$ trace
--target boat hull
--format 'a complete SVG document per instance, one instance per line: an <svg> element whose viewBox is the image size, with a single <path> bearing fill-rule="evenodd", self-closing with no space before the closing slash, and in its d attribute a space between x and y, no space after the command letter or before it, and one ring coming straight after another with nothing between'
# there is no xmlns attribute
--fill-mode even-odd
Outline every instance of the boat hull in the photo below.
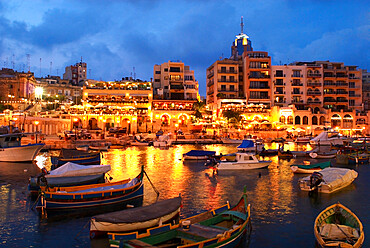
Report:
<svg viewBox="0 0 370 248"><path fill-rule="evenodd" d="M53 156L51 156L51 160L52 164L58 167L65 164L65 163L70 162L83 165L89 165L100 164L101 160L100 153L98 153L91 156L78 157L72 158L61 158Z"/></svg>
<svg viewBox="0 0 370 248"><path fill-rule="evenodd" d="M357 216L350 210L341 204L337 203L330 206L324 210L319 214L315 220L314 225L314 234L316 239L316 243L317 247L327 248L331 247L356 248L361 248L364 241L364 235L363 226L361 222ZM332 239L327 236L325 231L321 233L320 228L328 224L333 224L345 235L345 239L339 240L338 241L338 237ZM349 234L344 232L343 229L339 228L338 224L351 227L356 228L359 235L355 240L351 237L349 237ZM342 219L339 223L337 223L338 219L335 218L335 215L339 215ZM350 240L355 241L353 244L347 243L346 240ZM323 233L325 237L325 241L322 235Z"/></svg>
<svg viewBox="0 0 370 248"><path fill-rule="evenodd" d="M310 174L314 172L318 172L322 170L321 168L306 169L300 168L297 166L291 166L291 170L295 173L300 174Z"/></svg>
<svg viewBox="0 0 370 248"><path fill-rule="evenodd" d="M267 167L271 164L271 161L262 161L258 162L249 163L237 162L222 162L217 165L217 169L222 171L223 170L244 170L255 169L259 169Z"/></svg>
<svg viewBox="0 0 370 248"><path fill-rule="evenodd" d="M1 148L0 151L0 162L32 162L35 158L44 145L45 144L31 144L22 146L5 148Z"/></svg>
<svg viewBox="0 0 370 248"><path fill-rule="evenodd" d="M104 182L105 173L99 173L101 174L91 175L82 176L60 177L53 177L47 178L47 183L49 187L61 187L74 186L91 184L102 183ZM38 184L37 181L38 181L37 177L31 177L30 179L30 183L28 187L29 190L31 194L38 194L39 190L40 190L40 186L45 186L45 185L41 180Z"/></svg>

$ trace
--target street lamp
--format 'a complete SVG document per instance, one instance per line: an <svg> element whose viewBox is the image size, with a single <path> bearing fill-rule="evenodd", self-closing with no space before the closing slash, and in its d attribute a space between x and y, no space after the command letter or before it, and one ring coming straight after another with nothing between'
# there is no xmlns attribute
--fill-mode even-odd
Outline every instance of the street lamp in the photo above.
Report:
<svg viewBox="0 0 370 248"><path fill-rule="evenodd" d="M34 123L36 127L35 133L36 137L36 145L38 143L37 140L38 142L37 137L38 129L39 121L34 121Z"/></svg>
<svg viewBox="0 0 370 248"><path fill-rule="evenodd" d="M78 118L74 118L73 120L74 126L73 124L75 131L75 141L77 138L77 126Z"/></svg>

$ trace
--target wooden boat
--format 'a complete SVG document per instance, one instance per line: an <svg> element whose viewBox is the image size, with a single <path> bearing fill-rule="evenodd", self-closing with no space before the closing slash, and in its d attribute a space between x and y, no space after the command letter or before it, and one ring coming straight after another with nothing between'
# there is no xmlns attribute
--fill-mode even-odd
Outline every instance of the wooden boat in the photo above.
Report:
<svg viewBox="0 0 370 248"><path fill-rule="evenodd" d="M351 184L357 177L358 173L353 170L342 168L335 168L331 167L329 168L325 168L319 172L312 173L312 175L299 179L299 185L301 190L306 191L317 191L323 193L332 193L344 188Z"/></svg>
<svg viewBox="0 0 370 248"><path fill-rule="evenodd" d="M80 151L88 151L89 149L89 145L79 145L81 146L76 146L76 149Z"/></svg>
<svg viewBox="0 0 370 248"><path fill-rule="evenodd" d="M369 154L366 152L362 153L356 153L348 155L348 163L351 164L367 164L369 161Z"/></svg>
<svg viewBox="0 0 370 248"><path fill-rule="evenodd" d="M293 153L288 150L289 151L281 151L279 148L278 150L278 158L281 159L290 159L294 157Z"/></svg>
<svg viewBox="0 0 370 248"><path fill-rule="evenodd" d="M98 146L94 145L89 145L89 149L91 150L98 151L107 151L109 147L107 146L109 145L96 145Z"/></svg>
<svg viewBox="0 0 370 248"><path fill-rule="evenodd" d="M77 163L75 164L89 165L100 164L101 160L100 152L97 151L93 152L89 152L81 151L74 149L61 149L59 156L51 156L52 168L54 169L68 162Z"/></svg>
<svg viewBox="0 0 370 248"><path fill-rule="evenodd" d="M327 152L329 153L323 152L313 152L309 153L309 155L311 158L318 159L331 159L336 157L336 151L332 152Z"/></svg>
<svg viewBox="0 0 370 248"><path fill-rule="evenodd" d="M247 236L249 237L251 233L250 206L247 202L246 190L244 187L244 192L238 203L232 209L228 204L224 207L199 214L189 218L180 220L180 224L174 225L169 224L149 229L143 234L134 233L123 235L112 233L108 233L110 240L111 246L116 247L130 247L128 248L139 247L201 247L205 248L216 247L235 247L242 246L245 241Z"/></svg>
<svg viewBox="0 0 370 248"><path fill-rule="evenodd" d="M254 154L248 153L236 153L235 156L235 160L233 161L226 160L218 162L216 166L217 170L239 170L258 169L268 167L271 163L273 161L266 161L257 159L257 158Z"/></svg>
<svg viewBox="0 0 370 248"><path fill-rule="evenodd" d="M113 206L117 204L124 206L133 202L139 198L143 199L143 179L144 171L143 168L139 175L131 180L127 179L122 181L99 184L86 185L70 187L41 187L41 196L37 206L39 210L70 210L99 208L106 206Z"/></svg>
<svg viewBox="0 0 370 248"><path fill-rule="evenodd" d="M104 237L109 232L131 232L143 230L156 226L162 226L162 225L172 221L178 219L181 207L181 196L160 201L150 205L128 209L99 215L92 217L90 223L90 238Z"/></svg>
<svg viewBox="0 0 370 248"><path fill-rule="evenodd" d="M319 214L315 220L314 225L314 233L318 247L327 248L331 247L352 248L357 248L361 247L364 241L364 233L363 226L361 222L357 216L349 209L340 203L337 203L330 206L324 210Z"/></svg>
<svg viewBox="0 0 370 248"><path fill-rule="evenodd" d="M24 134L22 133L10 133L6 134L0 134L0 162L32 162L45 144L41 143L24 145L21 145L21 140Z"/></svg>
<svg viewBox="0 0 370 248"><path fill-rule="evenodd" d="M295 173L311 173L320 171L323 169L331 166L331 162L329 161L320 163L306 165L304 164L299 164L291 165L291 170Z"/></svg>
<svg viewBox="0 0 370 248"><path fill-rule="evenodd" d="M111 165L80 165L69 162L56 169L49 172L43 170L41 174L37 176L30 178L30 182L28 188L31 195L38 194L41 186L56 187L62 187L83 185L90 184L104 183L105 182L104 178L106 173L111 169Z"/></svg>
<svg viewBox="0 0 370 248"><path fill-rule="evenodd" d="M210 158L211 157L215 156L216 152L214 151L195 150L194 150L192 150L184 154L183 155L183 159L186 160L205 160Z"/></svg>

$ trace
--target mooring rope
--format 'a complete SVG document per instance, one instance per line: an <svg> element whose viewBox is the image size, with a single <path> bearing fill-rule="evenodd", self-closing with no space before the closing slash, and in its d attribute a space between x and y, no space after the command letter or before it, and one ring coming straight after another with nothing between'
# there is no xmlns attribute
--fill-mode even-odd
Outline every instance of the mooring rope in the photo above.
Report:
<svg viewBox="0 0 370 248"><path fill-rule="evenodd" d="M160 192L159 194L159 192L155 187L153 183L151 181L145 170L143 170L143 171L147 178L154 190L157 194L157 197L156 202L158 200Z"/></svg>

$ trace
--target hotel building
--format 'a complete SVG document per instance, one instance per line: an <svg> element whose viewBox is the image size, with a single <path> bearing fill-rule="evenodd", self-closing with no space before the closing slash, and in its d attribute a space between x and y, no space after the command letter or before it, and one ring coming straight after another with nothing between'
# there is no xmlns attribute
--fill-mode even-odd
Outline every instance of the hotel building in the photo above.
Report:
<svg viewBox="0 0 370 248"><path fill-rule="evenodd" d="M71 80L74 85L75 83L75 85L81 82L81 81L85 81L87 78L87 65L86 63L82 61L82 57L80 62L75 64L76 65L72 65L65 67L65 72L63 75L63 79Z"/></svg>

